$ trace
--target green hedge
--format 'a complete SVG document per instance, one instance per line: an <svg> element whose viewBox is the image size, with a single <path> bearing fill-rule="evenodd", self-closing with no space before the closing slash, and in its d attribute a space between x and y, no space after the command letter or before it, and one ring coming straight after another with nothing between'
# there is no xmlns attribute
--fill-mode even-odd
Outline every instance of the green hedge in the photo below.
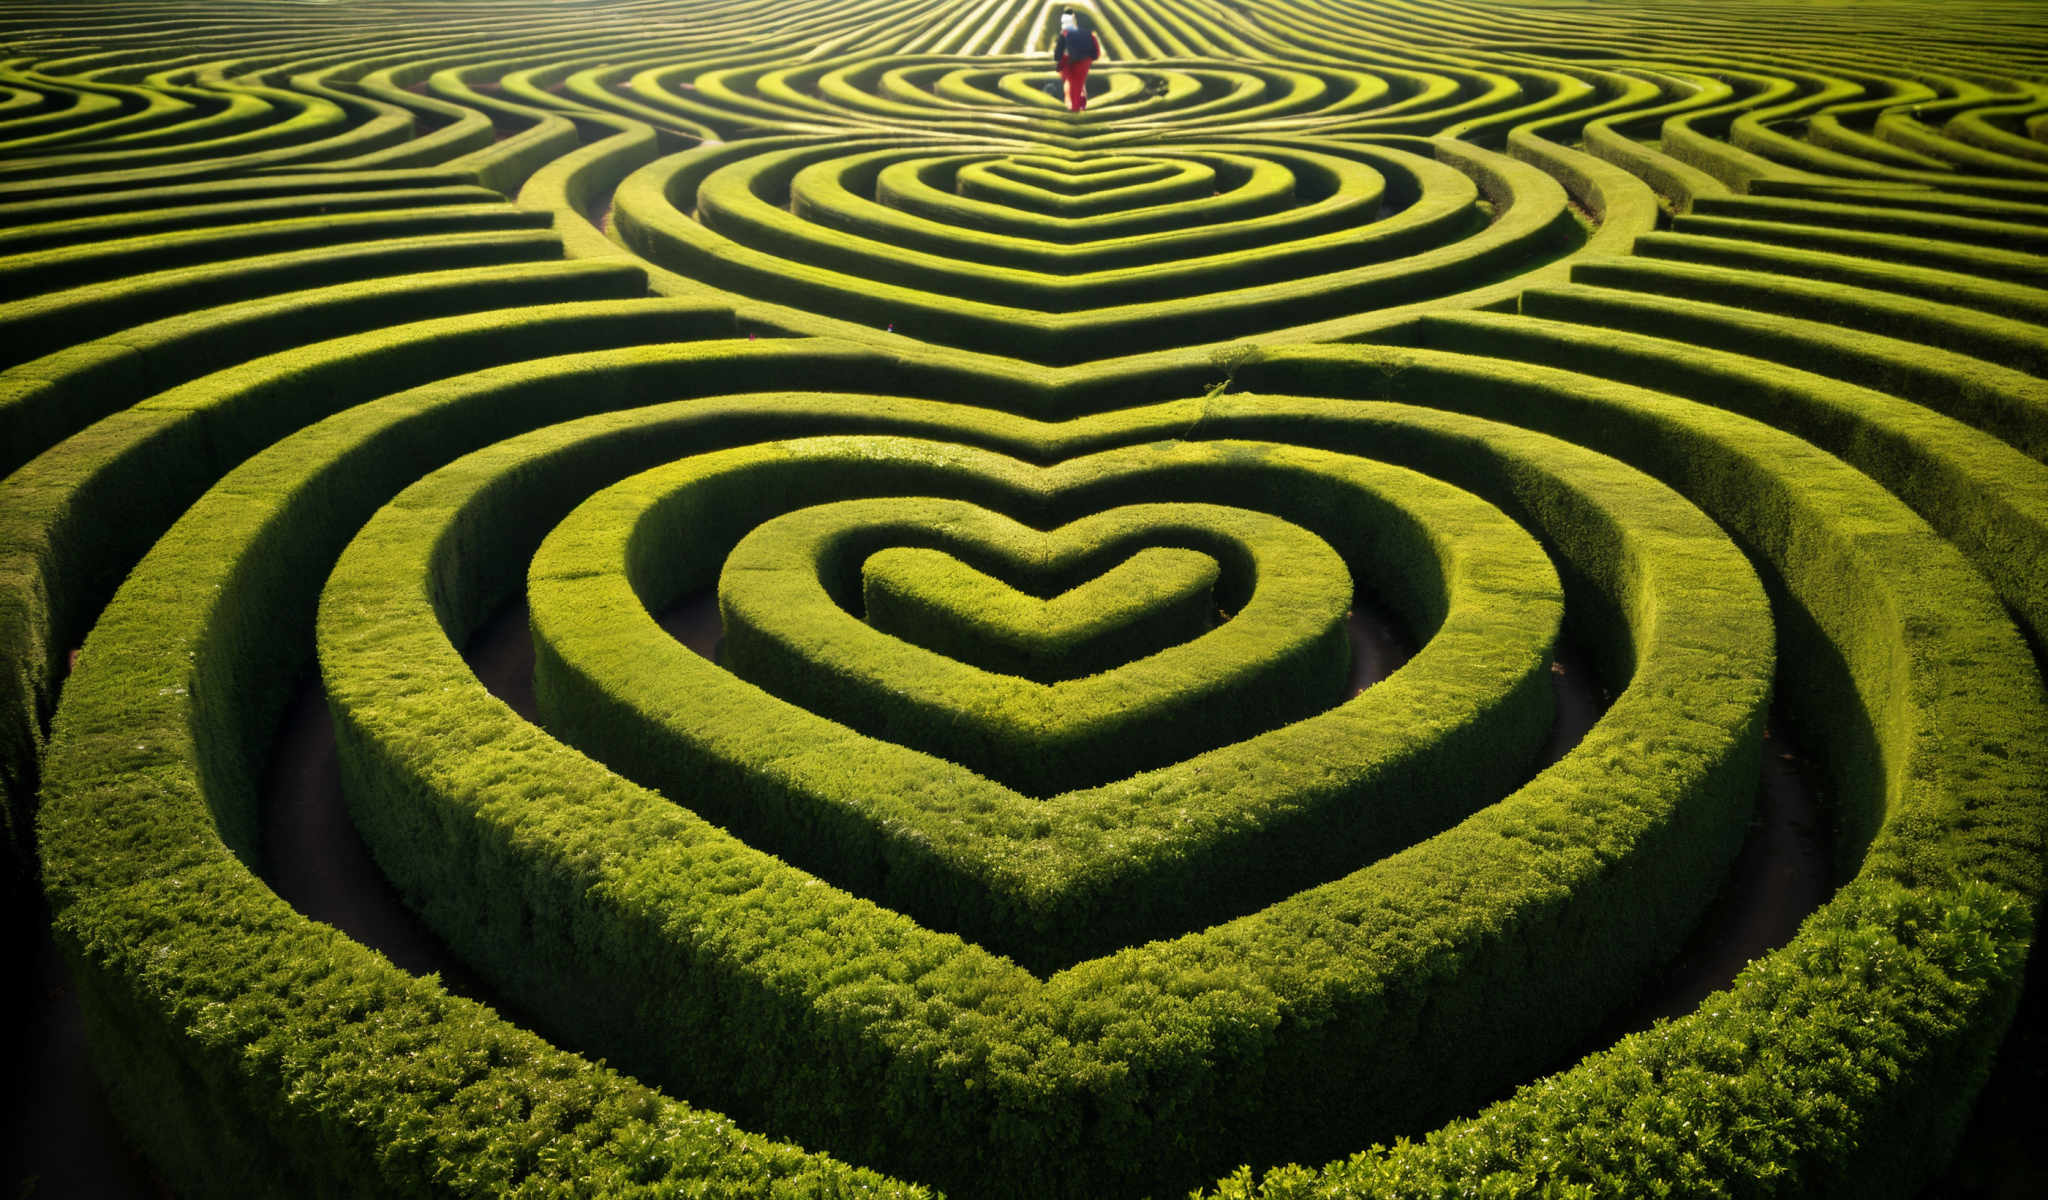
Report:
<svg viewBox="0 0 2048 1200"><path fill-rule="evenodd" d="M1150 224L1166 230L1225 216L1254 217L1285 210L1296 201L1294 174L1286 164L1238 155L1195 153L1165 159L1113 156L1074 158L1046 155L995 155L916 161L885 169L872 185L879 202L913 211L931 204L966 201L978 209L1004 212L1006 223L1046 236L1066 227L1072 240L1092 240L1108 231L1094 222L1075 226L1070 223L1108 217L1108 226L1128 234L1139 231L1127 218L1146 209ZM1179 209L1172 217L1161 210Z"/></svg>
<svg viewBox="0 0 2048 1200"><path fill-rule="evenodd" d="M287 163L323 143L330 147L377 137L376 132L352 127L343 108L323 98L269 86L255 80L214 78L199 86L176 83L160 74L145 88L124 89L140 106L106 122L10 147L9 161L0 165L0 180L100 172L143 172L155 169L190 170L195 161L242 167Z"/></svg>
<svg viewBox="0 0 2048 1200"><path fill-rule="evenodd" d="M565 528L534 563L535 679L551 725L610 764L862 891L990 943L1031 964L1055 963L1240 911L1453 820L1518 779L1548 725L1547 651L1556 599L1543 600L1548 572L1525 537L1470 502L1412 475L1264 446L1243 455L1199 446L1071 461L1050 476L980 456L887 453L876 463L861 443L707 457L623 485ZM1102 503L1167 500L1194 490L1313 524L1360 568L1419 635L1437 634L1404 681L1267 737L1237 742L1267 725L1231 706L1197 719L1211 754L1046 802L1032 801L899 746L862 741L862 756L787 757L779 746L844 742L848 733L820 716L780 703L681 652L647 617L624 623L617 616L697 591L753 521L847 493L955 494L1060 519ZM1350 597L1323 584L1305 596L1326 636ZM1153 666L1148 679L1173 681L1199 649ZM1178 743L1155 751L1164 763L1187 753ZM1484 746L1488 770L1448 766L1476 759ZM1113 709L1120 690L1109 679L1103 698Z"/></svg>
<svg viewBox="0 0 2048 1200"><path fill-rule="evenodd" d="M49 214L56 220L20 224L21 212L6 213L12 220L0 233L0 254L13 255L87 242L245 223L254 220L354 212L361 210L424 209L456 204L475 205L502 201L496 193L471 185L433 187L315 191L296 190L288 194L257 197L244 195L207 204L167 205L87 216L66 212Z"/></svg>
<svg viewBox="0 0 2048 1200"><path fill-rule="evenodd" d="M1134 504L1083 517L1045 535L970 503L881 499L815 507L768 520L741 539L726 557L717 592L724 627L719 661L743 679L806 709L883 739L924 750L1037 796L1109 782L1305 718L1343 699L1351 667L1345 620L1354 589L1344 563L1326 543L1284 520L1205 504ZM1220 601L1232 616L1218 630L1113 670L1048 686L944 658L880 633L842 606L857 596L856 574L871 552L891 546L945 546L994 566L1071 572L1155 542L1199 549L1227 564ZM615 557L622 563L664 553L646 546L668 540L638 521L632 549ZM816 464L851 483L869 473L860 461ZM535 570L557 571L544 546Z"/></svg>
<svg viewBox="0 0 2048 1200"><path fill-rule="evenodd" d="M1207 200L1218 196L1225 187L1234 191L1258 175L1277 176L1274 187L1263 189L1273 197L1267 208L1284 207L1292 198L1286 170L1278 164L1239 159L1202 162L1183 160L1174 163L1122 164L1110 158L1104 171L1080 177L1061 169L1057 160L1027 158L966 164L957 171L954 184L962 198L976 199L1057 219L1086 217L1102 213Z"/></svg>
<svg viewBox="0 0 2048 1200"><path fill-rule="evenodd" d="M0 779L7 793L11 850L23 864L32 858L27 844L43 742L69 650L79 643L120 581L179 512L235 463L311 420L439 373L503 360L509 346L544 353L720 331L729 321L722 310L681 302L611 301L489 312L400 326L262 356L153 395L57 446L0 483ZM758 364L788 359L796 370L829 370L853 386L864 372L874 379L880 364L828 347L804 352L746 344L730 348L733 363L676 378L676 391L764 381ZM608 288L618 268L577 265L564 276ZM930 387L953 386L945 369L903 368Z"/></svg>
<svg viewBox="0 0 2048 1200"><path fill-rule="evenodd" d="M323 605L323 652L353 804L381 861L441 932L523 1004L579 1027L598 1049L659 1078L685 1078L747 1121L799 1130L804 1141L942 1183L997 1177L1019 1192L1099 1193L1193 1182L1248 1154L1270 1159L1355 1146L1359 1128L1469 1104L1510 1063L1530 1069L1580 1036L1672 945L1710 893L1744 826L1770 658L1761 596L1735 553L1694 513L1636 475L1562 444L1448 418L1374 414L1377 445L1442 463L1539 518L1584 579L1599 580L1632 636L1610 656L1638 669L1607 718L1576 750L1513 797L1414 849L1201 934L1131 949L1036 980L982 952L824 887L529 732L475 684L453 648L517 580L475 578L488 530L544 525L576 478L676 453L652 422L671 419L688 446L707 446L690 424L733 421L718 405L593 420L498 446L421 483L367 529L338 569ZM808 413L807 429L824 418L951 423L946 407L862 402ZM1093 436L1140 441L1183 424L1199 406L1175 405L1154 415L1096 422ZM392 578L432 579L431 589L394 594ZM563 973L540 981L521 964L558 963ZM786 401L758 406L760 420L801 407Z"/></svg>
<svg viewBox="0 0 2048 1200"><path fill-rule="evenodd" d="M487 266L560 257L560 244L544 230L513 230L390 239L307 249L152 272L33 296L0 305L0 328L19 346L9 377L38 373L40 360L24 356L63 340L58 356L77 351L76 342L118 334L132 327L260 296L336 284L370 275Z"/></svg>
<svg viewBox="0 0 2048 1200"><path fill-rule="evenodd" d="M1725 306L1584 287L1530 289L1521 297L1520 310L1527 315L1681 339L1692 344L1758 357L1876 390L1911 397L1916 403L1989 432L2036 459L2048 457L2048 382L2007 366L1914 343L1792 317Z"/></svg>
<svg viewBox="0 0 2048 1200"><path fill-rule="evenodd" d="M791 212L816 226L931 255L1059 275L1158 264L1313 238L1370 221L1382 201L1406 209L1422 194L1421 183L1397 160L1371 161L1304 151L1284 152L1234 190L1201 203L1050 221L998 205L975 202L945 189L963 162L981 161L980 156L908 155L898 147L824 161L799 169L789 182ZM1458 216L1457 193L1470 187L1460 176L1423 164L1421 177L1446 190L1426 209L1438 224ZM1090 164L1104 160L1078 157L1063 162L1085 180Z"/></svg>
<svg viewBox="0 0 2048 1200"><path fill-rule="evenodd" d="M1642 1197L1648 1187L1673 1196L1914 1196L1969 1114L1971 1097L2016 1001L2015 978L2034 930L2026 902L2012 892L1976 883L1950 889L1912 889L1874 880L1855 882L1806 924L1793 944L1753 964L1695 1014L1624 1038L1568 1071L1519 1089L1513 1098L1416 1140L1378 1146L1317 1170L1291 1166L1258 1176L1243 1170L1204 1194L1219 1200L1331 1200L1354 1197L1539 1196L1582 1199Z"/></svg>
<svg viewBox="0 0 2048 1200"><path fill-rule="evenodd" d="M1561 189L1542 170L1476 149L1457 155L1460 167L1503 211L1484 229L1471 230L1473 183L1446 179L1444 169L1402 147L1351 152L1433 181L1406 216L1312 239L1287 279L1263 279L1289 251L1276 243L1156 270L1129 269L1094 282L1033 275L1009 267L977 266L861 238L819 237L807 223L776 206L808 154L846 154L843 139L817 148L795 143L707 146L651 162L624 179L615 194L615 231L627 247L663 266L726 290L878 328L896 327L923 340L1042 362L1067 364L1167 347L1226 340L1324 317L1333 311L1384 307L1438 296L1510 275L1573 248L1578 232ZM1431 229L1431 246L1405 241L1412 226ZM727 235L719 228L744 214L753 222ZM1283 140L1266 152L1285 153L1294 148ZM1160 276L1187 282L1166 287Z"/></svg>
<svg viewBox="0 0 2048 1200"><path fill-rule="evenodd" d="M1986 360L2032 375L2048 374L2048 335L2038 325L1940 301L1902 297L1777 274L1752 273L1720 268L1627 259L1582 261L1572 266L1572 282L1823 322Z"/></svg>
<svg viewBox="0 0 2048 1200"><path fill-rule="evenodd" d="M1784 429L1862 470L1901 498L1981 569L2036 643L2048 644L2048 469L1995 438L1910 401L1766 360L1608 328L1494 314L1427 317L1415 326L1411 338L1422 347L1538 363L1684 396Z"/></svg>
<svg viewBox="0 0 2048 1200"><path fill-rule="evenodd" d="M2042 267L2039 255L1969 245L1961 242L1906 235L1837 228L1831 223L1786 223L1762 219L1689 215L1673 220L1672 228L1676 233L1717 237L1809 251L1844 254L1967 274L1977 278L2027 286L2037 285Z"/></svg>
<svg viewBox="0 0 2048 1200"><path fill-rule="evenodd" d="M2048 297L2039 289L1987 280L1957 272L1825 252L1777 247L1688 234L1654 233L1637 238L1632 251L1642 258L1767 271L1782 275L1934 300L1946 304L1967 306L1994 314L2025 318L2038 325L2048 322Z"/></svg>
<svg viewBox="0 0 2048 1200"><path fill-rule="evenodd" d="M391 405L367 422L358 408L257 455L191 508L130 575L86 645L54 730L43 810L45 883L56 915L56 938L78 981L96 1065L125 1124L166 1174L197 1195L444 1196L678 1195L825 1197L926 1195L923 1191L754 1135L546 1042L288 908L245 865L264 743L293 682L309 664L310 646L277 630L306 628L324 568L367 514L423 466L389 437L365 436ZM442 435L457 440L503 432L487 413L471 412ZM562 391L594 379L570 375Z"/></svg>
<svg viewBox="0 0 2048 1200"><path fill-rule="evenodd" d="M0 772L12 818L28 817L42 743L68 654L83 638L98 611L153 540L226 470L287 433L336 410L454 371L504 360L510 345L532 355L625 344L722 325L723 314L683 303L645 300L600 300L471 313L386 328L276 352L220 370L148 397L58 444L0 482L0 750ZM563 277L614 292L616 274L577 265Z"/></svg>
<svg viewBox="0 0 2048 1200"><path fill-rule="evenodd" d="M323 171L170 182L110 182L88 176L83 179L54 179L28 187L13 185L0 187L0 216L10 224L77 219L92 216L183 207L188 205L271 199L281 195L311 190L328 193L416 188L444 188L474 184L474 178L465 171L427 168L412 170L370 171Z"/></svg>
<svg viewBox="0 0 2048 1200"><path fill-rule="evenodd" d="M119 279L145 272L209 264L218 259L271 254L372 239L546 227L547 214L527 212L500 202L423 208L402 208L337 216L306 216L137 236L0 256L0 283L12 295L21 296Z"/></svg>
<svg viewBox="0 0 2048 1200"><path fill-rule="evenodd" d="M77 222L15 239L0 327L23 358L92 335L1 380L0 556L9 803L24 802L64 655L125 575L65 687L49 761L49 890L115 1104L181 1190L239 1195L918 1195L847 1158L972 1192L1131 1196L1211 1183L1220 1195L1912 1195L1947 1154L2012 1010L2048 868L2040 342L2044 131L2023 79L2039 47L1992 11L1861 12L1855 28L1806 12L1757 30L1666 12L1275 0L1235 25L1145 0L1108 14L1104 101L1077 118L1037 91L1048 14L967 10L908 24L801 3L767 24L718 7L600 21L404 5L186 26L147 7L84 15L0 8L0 225ZM1162 839L1123 855L1133 904L1084 870L1073 893L1111 915L1101 960L1013 963L948 936L908 859L851 863L844 829L797 829L873 878L825 879L703 819L740 790L673 806L509 715L463 668L459 645L519 590L540 533L622 474L834 433L950 445L934 463L1003 457L1022 475L1122 453L1215 471L1192 441L1401 462L1478 495L1539 536L1617 701L1574 753L1469 820L1352 874L1364 844L1420 837L1489 791L1416 804L1418 829L1298 826L1314 857L1229 855L1220 881ZM312 662L305 633L326 572L379 506L416 483L347 550L322 626L360 815L429 915L507 989L507 1008L670 1091L562 1051L286 909L253 874L256 778L284 699ZM1683 937L1740 839L1774 670L1781 713L1826 760L1846 887L1707 1005L1473 1112L1500 1087L1563 1064ZM324 342L296 362L290 321L242 306L261 291L330 287L352 268L303 246L439 240L461 265L545 257L552 217L576 255L653 258L649 286L687 301L605 321L444 326L445 343ZM648 550L609 569L627 625L603 646L622 696L676 698L661 669L711 669L653 634L644 609L683 569ZM1066 248L1075 212L1229 179L1250 162L1232 201L1291 208L1172 232L1180 213L1119 212L1125 236ZM272 222L318 192L369 208L528 182L533 214L479 204L493 233L450 233L461 218ZM1424 662L1371 689L1390 712L1425 712L1471 663ZM210 295L257 364L204 361L185 311ZM818 344L604 347L730 332L852 334L872 350ZM1466 580L1418 541L1396 571L1446 606ZM792 774L859 761L862 740L787 741ZM1211 150L1183 174L1067 165L1171 158L1196 131ZM1478 719L1428 752L1502 765ZM1219 830L1246 780L1208 778L1193 810ZM826 384L852 396L682 397ZM193 228L247 202L250 237ZM1384 335L1428 348L1278 346ZM653 730L677 715L644 701L617 724ZM1069 827L1006 831L1067 854ZM143 355L116 346L141 321L161 321ZM1425 1140L1360 1148L1460 1113ZM936 861L954 844L896 831Z"/></svg>
<svg viewBox="0 0 2048 1200"><path fill-rule="evenodd" d="M1796 225L1819 225L1830 229L1900 235L1918 240L1957 243L2038 255L2048 252L2048 232L2021 220L1998 220L1995 213L1977 216L1924 211L1907 211L1893 207L1800 198L1753 196L1721 196L1702 199L1692 210L1697 215L1752 220L1777 220Z"/></svg>
<svg viewBox="0 0 2048 1200"><path fill-rule="evenodd" d="M1809 720L1846 694L1853 702L1833 718L1843 727L1859 721L1857 695L1893 694L1924 716L1875 722L1873 732L1888 740L1885 768L1899 782L1878 787L1889 799L1889 820L1873 845L1865 872L1869 876L1829 906L1795 946L1752 969L1733 1015L1721 1024L1706 1014L1618 1048L1469 1126L1458 1127L1434 1144L1398 1148L1389 1161L1424 1173L1444 1166L1466 1181L1539 1142L1521 1139L1530 1129L1507 1118L1521 1117L1556 1130L1567 1120L1589 1155L1610 1146L1618 1163L1637 1163L1630 1138L1667 1132L1682 1155L1698 1135L1681 1127L1682 1109L1652 1112L1644 1107L1685 1082L1673 1074L1699 1070L1700 1095L1727 1097L1725 1105L1784 1104L1787 1119L1775 1128L1809 1131L1797 1147L1773 1139L1746 1144L1737 1155L1687 1157L1714 1180L1771 1178L1814 1190L1874 1183L1908 1184L1885 1150L1910 1145L1917 1156L1934 1140L1952 1135L1975 1079L2011 1008L2026 912L2039 892L2041 766L2025 735L2001 739L1999 729L2037 726L2039 691L2008 628L2004 631L1984 588L1936 538L1894 515L1872 485L1810 450L1735 418L1648 394L1537 368L1489 368L1479 361L1418 354L1389 359L1386 351L1354 350L1281 355L1253 367L1282 378L1291 371L1332 391L1354 385L1367 394L1384 394L1391 378L1435 399L1453 399L1490 412L1569 423L1580 437L1612 445L1681 482L1761 549L1789 600L1809 617L1787 625L1795 637L1825 630L1855 671L1852 691L1820 689L1803 711ZM183 714L196 702L179 679L224 659L221 632L207 638L207 653L188 664L179 647L165 647L159 614L151 611L130 642L121 641L123 602L89 647L58 734L51 808L53 883L71 944L83 960L113 969L95 980L144 979L140 960L115 961L141 932L133 926L134 903L152 904L190 888L200 902L182 907L166 902L162 912L191 915L172 927L152 915L147 946L197 947L210 954L240 949L205 918L232 912L204 863L219 863L223 885L247 878L211 844L209 815L200 812L196 770L169 762L159 771L148 769L151 752L176 760L194 753ZM1412 422L1444 428L1458 423L1357 401L1327 402L1225 397L1203 406L1204 420L1237 435L1271 436L1270 429L1287 429L1292 437L1403 455L1469 476L1483 471L1470 444L1435 445L1417 435L1405 452L1396 434ZM290 984L256 1006L250 1024L240 1024L210 999L177 1009L179 989L205 972L173 969L152 977L138 1004L175 1015L165 1033L203 1069L245 1079L244 1069L276 1070L280 1078L306 1079L304 1062L244 1053L259 1027L271 1030L308 989L303 972L283 971ZM217 604L210 591L191 588L193 563L234 563L267 576L275 586L307 588L309 573L279 551L315 522L235 504L237 521L272 520L295 535L238 555L209 544L204 555L168 561L175 570L139 572L127 599L142 612L146 603ZM1104 1013L1169 1013L1181 1005L1128 1008L1124 1002L1143 997L1148 965L1164 950L1120 954L1118 975L1088 977L1089 988L1060 993L1071 1005L1084 995ZM728 847L672 810L652 802L623 808L645 822L641 833L710 837L704 865L724 871L728 885L746 880ZM510 727L486 710L452 710L429 679L415 719L425 722L435 712L448 735L485 738ZM1066 437L1146 437L1185 426L1194 406L1171 406L1154 414L1132 414L1073 430ZM863 1009L856 995L900 1023L924 1006L889 1007L889 989L869 983L857 991L819 993L814 1002L846 1018ZM144 760L122 750L137 727L134 700L144 697L179 716L160 742L144 737ZM262 644L276 617L241 581L228 593L242 598L237 621L242 648ZM1833 1047L1847 1044L1846 1054L1824 1053L1794 1084L1773 1083L1781 1045ZM339 436L351 449L344 466L328 467L321 477L339 481L386 456L386 443ZM1581 1095L1642 1117L1635 1125L1578 1121ZM444 642L436 653L398 658L416 686L421 665L460 674L459 661ZM528 844L543 831L513 804L503 811L510 847ZM662 898L661 872L618 879L622 897ZM1502 486L1531 508L1556 499L1509 470ZM1799 1081L1814 1079L1844 1103L1802 1107ZM265 467L305 471L305 445L293 445L264 460ZM1896 1090L1878 1095L1834 1086L1857 1076L1893 1079ZM1647 655L1609 722L1643 699ZM1697 625L1664 602L1636 609L1658 613L1657 629ZM252 740L268 725L268 714L245 713L226 721ZM442 426L450 431L504 405L479 400ZM130 1062L130 1078L161 1084L176 1073L151 1074L140 1065L144 1054L123 1061L117 1046L108 1059ZM308 1129L324 1121L362 1120L359 1106L341 1112L329 1107L306 1117ZM171 675L157 687L116 666L146 663ZM773 957L773 945L732 942L722 947L727 955ZM480 603L474 592L443 580L444 596L457 607ZM1858 608L1876 603L1901 606L1904 617L1857 618ZM249 691L232 676L207 689L212 697L245 697ZM1668 891L1668 880L1656 871L1640 884L1646 902ZM534 913L511 910L496 929L509 939ZM744 911L766 896L742 890L716 892ZM1840 1032L1904 1030L1901 1037L1845 1042ZM759 1068L758 1043L723 1051L712 1038L711 1054L747 1057ZM439 1108L393 1107L429 1120L436 1111L452 1111L444 1091L434 1094ZM1601 469L1597 457L1573 462L1580 487ZM173 836L166 813L184 813L178 836L191 839L168 847L155 839ZM417 472L411 463L396 463L384 477L389 487ZM1329 1057L1319 1054L1285 1077L1294 1083ZM1796 476L1803 487L1796 493L1772 489L1770 480ZM1974 884L1956 890L1943 879L1987 878L1997 891ZM1875 580L1872 586L1841 589L1824 584L1838 578ZM1565 1178L1562 1168L1516 1158L1527 1169ZM1667 552L1639 561L1638 569L1671 568ZM99 716L88 680L106 674ZM1683 725L1674 718L1644 720L1645 727L1662 731ZM604 869L603 851L591 845L585 869ZM338 1025L342 1046L360 1029L360 1021ZM904 965L903 945L891 935L888 958ZM828 925L831 935L852 934L862 921ZM1286 1104L1277 1084L1259 1111ZM267 1126L245 1124L250 1140L273 1136ZM182 772L185 810L169 802ZM759 975L797 986L801 976L768 972ZM1811 665L1818 657L1810 648L1794 656L1795 665ZM1700 582L1727 568L1726 559L1715 558ZM1968 671L1968 692L1943 683ZM1328 1180L1335 1189L1349 1186L1339 1166ZM859 406L869 417L890 407L870 401ZM816 907L830 898L796 894L805 906ZM1242 963L1245 943L1230 943L1230 958ZM1630 504L1642 507L1640 484L1629 488ZM1831 1150L1853 1141L1864 1148L1858 1154ZM315 512L310 496L287 508ZM488 729L466 722L475 716L492 718ZM577 997L586 1004L604 992L596 988ZM1673 857L1688 861L1697 851L1689 845ZM601 928L577 927L583 937L601 936ZM1987 736L1956 738L1962 730L1985 730ZM1526 979L1526 962L1505 978ZM1627 906L1610 903L1592 906L1597 913ZM909 977L938 983L912 966ZM216 1162L241 1162L231 1154L215 1154ZM233 796L217 793L209 798L224 806ZM1524 436L1494 429L1495 440ZM448 1152L429 1139L428 1155ZM187 1104L196 1122L207 1109ZM710 1156L702 1166L711 1170L724 1160ZM294 495L295 489L265 487L274 494ZM696 904L713 903L706 894L694 893ZM322 1149L339 1144L328 1131ZM397 1179L406 1163L388 1167ZM1989 754L1995 740L2005 758ZM606 803L600 790L587 803ZM230 921L254 927L245 915ZM358 515L375 500L355 504ZM289 1036L268 1045L293 1045ZM1746 634L1730 644L1752 644ZM1122 985L1105 992L1108 978ZM152 1029L139 1020L128 1028Z"/></svg>
<svg viewBox="0 0 2048 1200"><path fill-rule="evenodd" d="M1100 673L1197 637L1214 626L1219 617L1214 592L1221 570L1216 559L1200 551L1148 546L1087 580L1069 584L1068 577L1035 575L1027 592L942 550L902 546L879 550L861 564L861 615L868 624L891 637L1000 673L1048 683Z"/></svg>
<svg viewBox="0 0 2048 1200"><path fill-rule="evenodd" d="M1842 826L1837 862L1862 864L1855 884L1811 920L1800 942L1752 967L1751 981L1805 975L1810 948L1851 934L1882 949L1886 939L1914 944L1916 931L1887 918L1872 932L1856 897L1927 914L1926 923L1964 930L1962 961L1949 957L1911 983L1887 972L1862 972L1859 989L1807 1022L1796 1008L1742 1017L1743 1053L1715 1064L1723 1095L1800 1096L1777 1075L1779 1062L1813 1062L1813 1076L1893 1080L1884 1088L1827 1089L1828 1105L1796 1111L1795 1135L1744 1151L1770 1155L1769 1185L1779 1192L1908 1195L1947 1157L2012 1011L2021 980L2029 916L2040 902L2048 827L2048 763L2036 738L2043 701L2032 661L1985 581L1949 546L1868 478L1796 439L1731 413L1550 369L1425 351L1321 349L1276 355L1254 368L1268 385L1382 396L1392 373L1405 391L1474 413L1572 431L1579 440L1624 456L1684 490L1730 528L1768 569L1783 641L1780 702L1827 764ZM1578 1159L1634 1161L1636 1135L1686 1155L1735 1193L1758 1185L1755 1159L1708 1154L1714 1127L1690 1124L1690 1110L1666 1099L1661 1079L1618 1057L1561 1078L1589 1087L1656 1119L1639 1127L1585 1125L1574 1154L1542 1165L1545 1180L1573 1181ZM1477 1188L1493 1146L1513 1155L1522 1132L1484 1127L1475 1141L1446 1141L1444 1150L1395 1147L1393 1159L1449 1165ZM1834 1013L1870 1010L1875 1027L1910 1029L1911 1045L1856 1043L1835 1054ZM1722 1032L1707 1010L1672 1027L1679 1046L1711 1044ZM1554 1122L1560 1109L1525 1099L1520 1113L1537 1123ZM1248 397L1246 415L1278 420L1268 405ZM1331 1167L1330 1185L1344 1193L1343 1169Z"/></svg>
<svg viewBox="0 0 2048 1200"><path fill-rule="evenodd" d="M145 277L0 307L0 334L22 337L24 347L68 338L64 348L0 372L0 478L103 416L207 373L313 342L470 310L633 296L643 289L644 275L627 264L526 263L516 259L545 257L557 249L549 239L487 236L411 240L256 259L243 270L225 266L175 272L176 281Z"/></svg>

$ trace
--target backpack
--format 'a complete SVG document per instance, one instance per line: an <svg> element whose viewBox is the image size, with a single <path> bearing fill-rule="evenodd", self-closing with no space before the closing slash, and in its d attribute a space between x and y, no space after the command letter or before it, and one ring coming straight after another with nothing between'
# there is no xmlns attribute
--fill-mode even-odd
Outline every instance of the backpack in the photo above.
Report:
<svg viewBox="0 0 2048 1200"><path fill-rule="evenodd" d="M1061 33L1065 58L1070 60L1095 58L1096 48L1092 34L1087 29L1078 28Z"/></svg>

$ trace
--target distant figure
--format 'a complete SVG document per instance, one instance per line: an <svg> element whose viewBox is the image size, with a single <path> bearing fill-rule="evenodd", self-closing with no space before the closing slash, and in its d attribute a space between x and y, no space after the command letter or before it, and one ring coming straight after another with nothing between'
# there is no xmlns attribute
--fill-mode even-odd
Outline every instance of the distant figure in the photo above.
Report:
<svg viewBox="0 0 2048 1200"><path fill-rule="evenodd" d="M1067 98L1071 111L1082 111L1086 104L1085 82L1092 62L1101 55L1101 47L1094 33L1080 28L1074 10L1068 9L1061 14L1060 30L1055 43L1055 60L1058 71L1066 86Z"/></svg>

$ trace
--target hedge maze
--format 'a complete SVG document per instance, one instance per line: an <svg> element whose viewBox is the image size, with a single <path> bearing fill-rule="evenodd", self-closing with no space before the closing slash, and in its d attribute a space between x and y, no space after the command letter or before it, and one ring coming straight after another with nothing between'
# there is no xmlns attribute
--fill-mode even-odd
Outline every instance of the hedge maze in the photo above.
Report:
<svg viewBox="0 0 2048 1200"><path fill-rule="evenodd" d="M1047 91L1059 4L1024 0L75 2L0 7L0 752L15 907L41 888L115 1109L180 1194L1136 1197L1910 1195L1948 1161L2018 1002L2048 855L2048 33L2019 0L1608 4L1521 0L1101 0L1079 5L1105 50L1078 115ZM1816 762L1834 862L1827 899L1689 1015L1616 1033L1723 893L1757 812L1760 773L1787 737ZM461 969L419 974L279 895L264 781L288 706L309 687L323 699L348 810L382 877ZM1406 645L1399 669L1357 678L1369 613ZM508 628L532 658L509 691L475 647ZM1587 728L1568 728L1559 679L1598 700Z"/></svg>

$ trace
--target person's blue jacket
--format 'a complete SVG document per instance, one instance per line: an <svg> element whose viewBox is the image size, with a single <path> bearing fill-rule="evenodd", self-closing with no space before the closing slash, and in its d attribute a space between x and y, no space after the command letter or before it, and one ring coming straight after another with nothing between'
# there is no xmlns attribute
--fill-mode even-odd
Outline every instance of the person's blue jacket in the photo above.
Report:
<svg viewBox="0 0 2048 1200"><path fill-rule="evenodd" d="M1070 60L1081 61L1093 61L1101 56L1100 43L1092 31L1078 27L1070 31L1064 31L1055 38L1055 63L1061 65Z"/></svg>

